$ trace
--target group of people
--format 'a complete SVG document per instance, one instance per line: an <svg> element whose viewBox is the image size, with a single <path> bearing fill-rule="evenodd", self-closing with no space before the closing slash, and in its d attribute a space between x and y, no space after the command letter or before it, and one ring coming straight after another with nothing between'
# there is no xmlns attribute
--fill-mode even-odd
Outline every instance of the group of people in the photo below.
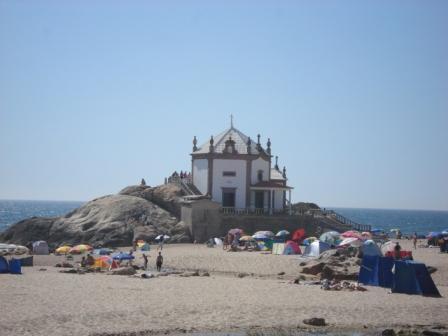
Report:
<svg viewBox="0 0 448 336"><path fill-rule="evenodd" d="M182 179L187 178L191 178L191 173L186 171L184 172L181 170L179 174L176 170L171 176L172 177L180 177Z"/></svg>
<svg viewBox="0 0 448 336"><path fill-rule="evenodd" d="M156 260L156 268L158 272L160 272L163 264L163 257L160 251L159 250ZM149 260L147 255L144 253L143 252L144 266L144 270L147 270L148 268L148 264Z"/></svg>

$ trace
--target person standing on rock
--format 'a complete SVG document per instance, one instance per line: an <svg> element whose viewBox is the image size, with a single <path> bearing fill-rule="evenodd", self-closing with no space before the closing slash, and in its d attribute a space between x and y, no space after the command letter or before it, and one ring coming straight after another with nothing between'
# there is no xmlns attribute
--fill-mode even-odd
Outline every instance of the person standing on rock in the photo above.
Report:
<svg viewBox="0 0 448 336"><path fill-rule="evenodd" d="M163 255L162 257L161 252L159 252L159 253L156 260L156 265L157 271L161 272L161 268L163 263Z"/></svg>

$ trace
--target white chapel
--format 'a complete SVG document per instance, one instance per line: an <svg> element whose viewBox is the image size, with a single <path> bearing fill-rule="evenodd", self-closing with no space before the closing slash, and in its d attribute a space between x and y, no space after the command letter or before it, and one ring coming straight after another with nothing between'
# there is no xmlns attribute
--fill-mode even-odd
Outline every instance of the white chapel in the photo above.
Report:
<svg viewBox="0 0 448 336"><path fill-rule="evenodd" d="M257 142L253 140L234 127L232 119L230 128L215 136L211 136L210 140L198 147L196 135L193 140L192 165L192 184L204 195L209 195L213 201L220 203L224 211L241 212L251 212L267 214L272 214L291 210L291 187L287 185L286 168L280 170L278 166L278 157L275 158L275 165L272 164L271 145L269 138L264 149L260 142L260 135L257 136Z"/></svg>

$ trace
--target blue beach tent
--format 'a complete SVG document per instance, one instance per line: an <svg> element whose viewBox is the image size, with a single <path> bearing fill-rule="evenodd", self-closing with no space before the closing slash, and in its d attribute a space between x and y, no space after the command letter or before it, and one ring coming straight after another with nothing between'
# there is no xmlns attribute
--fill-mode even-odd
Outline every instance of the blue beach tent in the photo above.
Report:
<svg viewBox="0 0 448 336"><path fill-rule="evenodd" d="M18 259L11 259L9 262L9 270L11 274L22 274L21 269L21 261Z"/></svg>
<svg viewBox="0 0 448 336"><path fill-rule="evenodd" d="M407 260L402 261L395 261L395 272L393 280L392 292L397 293L416 294L439 297L441 296L428 271L425 264Z"/></svg>
<svg viewBox="0 0 448 336"><path fill-rule="evenodd" d="M0 273L9 273L9 266L7 260L2 256L0 256Z"/></svg>
<svg viewBox="0 0 448 336"><path fill-rule="evenodd" d="M358 282L367 285L386 287L388 288L392 287L393 279L393 275L392 270L394 263L394 259L390 258L378 256L372 256L364 255L360 269L358 277Z"/></svg>

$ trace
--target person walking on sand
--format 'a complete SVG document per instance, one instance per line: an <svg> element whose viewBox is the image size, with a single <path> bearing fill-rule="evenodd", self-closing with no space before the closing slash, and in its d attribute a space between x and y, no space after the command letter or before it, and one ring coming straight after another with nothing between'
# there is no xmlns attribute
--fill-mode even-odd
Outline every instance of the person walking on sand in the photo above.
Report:
<svg viewBox="0 0 448 336"><path fill-rule="evenodd" d="M161 272L161 268L163 263L163 255L162 257L161 252L159 252L159 256L158 254L156 261L156 265L157 271Z"/></svg>
<svg viewBox="0 0 448 336"><path fill-rule="evenodd" d="M160 236L159 243L159 250L163 250L163 246L165 237L165 234L163 234Z"/></svg>
<svg viewBox="0 0 448 336"><path fill-rule="evenodd" d="M144 269L146 272L148 264L148 259L147 255L143 253L143 256L142 254L144 261Z"/></svg>
<svg viewBox="0 0 448 336"><path fill-rule="evenodd" d="M396 260L401 259L401 247L398 242L397 242L394 248L394 256Z"/></svg>
<svg viewBox="0 0 448 336"><path fill-rule="evenodd" d="M415 250L417 247L417 233L415 232L413 236L413 244Z"/></svg>

